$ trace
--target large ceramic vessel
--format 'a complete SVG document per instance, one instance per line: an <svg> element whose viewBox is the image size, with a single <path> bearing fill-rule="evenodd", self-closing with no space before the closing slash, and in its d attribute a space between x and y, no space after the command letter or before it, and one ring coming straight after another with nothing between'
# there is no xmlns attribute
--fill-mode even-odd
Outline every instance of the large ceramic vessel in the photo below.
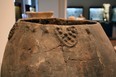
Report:
<svg viewBox="0 0 116 77"><path fill-rule="evenodd" d="M49 18L53 17L53 12L51 11L47 12L26 12L27 18Z"/></svg>
<svg viewBox="0 0 116 77"><path fill-rule="evenodd" d="M15 24L11 30L9 34L8 40L5 51L2 64L2 69L1 71L2 77L116 77L116 54L108 38L103 30L101 26L98 22L86 21L87 20L82 21L72 20L68 20L53 18L45 18L43 19L27 19L21 20L16 23Z"/></svg>

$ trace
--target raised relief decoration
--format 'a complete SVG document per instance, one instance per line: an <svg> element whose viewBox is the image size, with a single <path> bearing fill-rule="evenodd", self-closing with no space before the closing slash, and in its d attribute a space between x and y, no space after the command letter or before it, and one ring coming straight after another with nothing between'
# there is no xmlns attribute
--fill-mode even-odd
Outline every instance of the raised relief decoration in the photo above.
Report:
<svg viewBox="0 0 116 77"><path fill-rule="evenodd" d="M65 45L69 47L72 47L76 45L77 43L77 29L73 26L71 27L66 27L64 28L60 27L56 27L55 31L60 41Z"/></svg>

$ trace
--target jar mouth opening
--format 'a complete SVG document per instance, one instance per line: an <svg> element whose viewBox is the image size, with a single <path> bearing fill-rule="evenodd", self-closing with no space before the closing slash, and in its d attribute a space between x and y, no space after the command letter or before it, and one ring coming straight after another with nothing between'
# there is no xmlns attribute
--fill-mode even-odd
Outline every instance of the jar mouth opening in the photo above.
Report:
<svg viewBox="0 0 116 77"><path fill-rule="evenodd" d="M91 24L96 24L96 22L95 21L85 20L71 20L65 19L51 18L38 18L40 19L36 18L30 18L26 19L22 19L21 21L29 22L34 23L45 24L49 24L62 25L78 25Z"/></svg>

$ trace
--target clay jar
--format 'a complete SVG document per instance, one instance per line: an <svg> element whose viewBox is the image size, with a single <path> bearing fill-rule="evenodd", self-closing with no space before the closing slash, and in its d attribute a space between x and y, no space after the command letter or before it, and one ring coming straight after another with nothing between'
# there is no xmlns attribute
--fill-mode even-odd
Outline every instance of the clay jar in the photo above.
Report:
<svg viewBox="0 0 116 77"><path fill-rule="evenodd" d="M79 21L75 20L69 20L54 18L43 18L37 19L39 18L36 18L32 19L23 19L15 23L9 34L8 40L4 54L2 65L2 69L1 71L2 77L116 77L116 54L111 44L111 43L103 30L100 24L97 22L90 21L84 20Z"/></svg>
<svg viewBox="0 0 116 77"><path fill-rule="evenodd" d="M51 11L47 12L26 12L27 18L49 18L53 17L53 12Z"/></svg>

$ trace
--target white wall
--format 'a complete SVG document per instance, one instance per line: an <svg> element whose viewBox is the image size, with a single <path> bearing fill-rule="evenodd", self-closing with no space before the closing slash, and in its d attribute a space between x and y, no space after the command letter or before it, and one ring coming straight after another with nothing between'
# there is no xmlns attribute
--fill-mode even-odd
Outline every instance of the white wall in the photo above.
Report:
<svg viewBox="0 0 116 77"><path fill-rule="evenodd" d="M67 0L59 0L59 17L62 18L66 18L66 12L67 4Z"/></svg>
<svg viewBox="0 0 116 77"><path fill-rule="evenodd" d="M8 36L9 32L15 21L15 12L13 2L13 0L0 0L0 63L1 65L3 55L5 48Z"/></svg>
<svg viewBox="0 0 116 77"><path fill-rule="evenodd" d="M54 11L55 12L54 15L56 17L58 17L58 0L39 0L39 11Z"/></svg>
<svg viewBox="0 0 116 77"><path fill-rule="evenodd" d="M65 17L66 12L65 14L65 12L66 8L65 8L67 5L67 0L39 0L39 11L43 11L41 12L48 11L53 11L54 13L54 17L66 18Z"/></svg>

